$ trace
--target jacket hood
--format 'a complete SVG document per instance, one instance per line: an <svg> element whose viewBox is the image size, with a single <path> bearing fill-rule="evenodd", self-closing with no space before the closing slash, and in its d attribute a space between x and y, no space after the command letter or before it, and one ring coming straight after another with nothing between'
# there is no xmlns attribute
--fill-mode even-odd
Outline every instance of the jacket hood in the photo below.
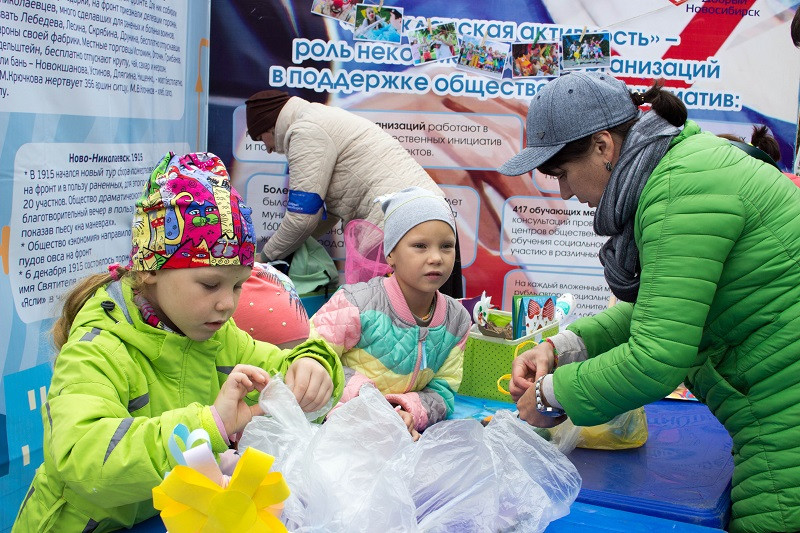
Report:
<svg viewBox="0 0 800 533"><path fill-rule="evenodd" d="M133 290L127 282L117 281L100 288L86 303L76 316L70 331L81 327L108 330L124 342L132 346L146 357L155 363L165 353L185 352L192 345L196 349L201 345L212 355L223 346L220 340L229 327L233 327L230 321L209 340L199 343L185 336L150 326L144 322L138 309L133 302ZM166 364L171 367L172 361L180 361L175 358L167 358L158 365Z"/></svg>

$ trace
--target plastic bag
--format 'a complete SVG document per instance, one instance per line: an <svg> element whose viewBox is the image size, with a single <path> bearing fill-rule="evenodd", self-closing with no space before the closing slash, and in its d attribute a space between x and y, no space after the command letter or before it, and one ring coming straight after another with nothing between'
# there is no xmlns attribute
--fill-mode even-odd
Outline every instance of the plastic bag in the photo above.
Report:
<svg viewBox="0 0 800 533"><path fill-rule="evenodd" d="M569 419L560 425L550 429L552 438L560 438L562 433L574 432L575 427L579 429L575 445L581 448L613 450L636 448L642 446L648 438L648 431L646 415L643 406L621 414L606 423L589 427L575 426Z"/></svg>
<svg viewBox="0 0 800 533"><path fill-rule="evenodd" d="M257 417L246 427L240 443L240 450L250 446L277 457L273 469L281 472L292 490L280 519L293 532L398 532L505 531L514 530L543 531L551 520L566 515L580 488L580 477L574 466L558 449L541 438L532 427L505 410L498 411L485 429L476 419L446 420L427 429L417 443L413 442L403 421L379 391L369 385L362 388L359 396L341 406L320 426L309 423L296 403L293 395L280 380L273 379L262 393L260 404L270 416Z"/></svg>

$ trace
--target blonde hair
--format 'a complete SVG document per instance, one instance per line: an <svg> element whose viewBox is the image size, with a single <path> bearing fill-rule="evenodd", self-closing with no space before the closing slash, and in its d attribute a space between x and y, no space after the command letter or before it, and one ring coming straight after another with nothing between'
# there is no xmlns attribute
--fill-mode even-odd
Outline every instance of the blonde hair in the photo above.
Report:
<svg viewBox="0 0 800 533"><path fill-rule="evenodd" d="M109 273L98 273L79 280L64 297L61 315L55 322L51 330L54 346L58 351L67 342L72 325L79 311L94 294L97 290L115 279ZM117 271L120 280L127 278L127 282L131 283L134 287L138 287L140 279L125 267L118 267Z"/></svg>

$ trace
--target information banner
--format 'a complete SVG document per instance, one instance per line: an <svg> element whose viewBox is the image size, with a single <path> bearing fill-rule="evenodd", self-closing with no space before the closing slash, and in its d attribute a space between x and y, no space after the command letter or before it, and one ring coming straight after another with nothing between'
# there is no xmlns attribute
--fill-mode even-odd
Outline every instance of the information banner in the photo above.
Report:
<svg viewBox="0 0 800 533"><path fill-rule="evenodd" d="M800 52L791 43L789 27L798 0L540 0L492 2L454 2L446 0L405 0L401 17L385 23L398 25L402 39L384 39L385 32L357 32L358 6L345 2L298 0L282 3L247 0L222 0L212 5L212 33L226 40L225 50L212 52L210 111L219 125L210 131L209 144L215 152L230 155L234 183L248 183L246 200L255 207L260 241L268 240L284 211L283 202L291 185L291 172L281 154L267 154L263 144L247 137L244 100L255 92L274 87L309 100L341 107L372 121L398 140L441 186L457 215L466 296L475 296L484 291L508 310L513 294L573 292L577 302L575 318L604 308L610 296L596 252L606 240L593 234L593 208L560 197L557 180L537 173L509 178L495 170L525 146L525 119L529 102L553 78L575 70L601 70L624 80L634 89L645 90L658 78L686 104L690 117L711 133L730 133L749 140L754 124L766 125L781 147L780 167L791 170L796 151Z"/></svg>
<svg viewBox="0 0 800 533"><path fill-rule="evenodd" d="M54 355L50 329L60 310L60 298L76 281L91 274L105 271L111 262L126 263L129 252L133 205L152 169L168 150L180 153L207 148L208 73L210 32L210 0L41 0L0 2L0 223L0 445L0 532L9 530L41 457L42 435L41 408L46 398Z"/></svg>

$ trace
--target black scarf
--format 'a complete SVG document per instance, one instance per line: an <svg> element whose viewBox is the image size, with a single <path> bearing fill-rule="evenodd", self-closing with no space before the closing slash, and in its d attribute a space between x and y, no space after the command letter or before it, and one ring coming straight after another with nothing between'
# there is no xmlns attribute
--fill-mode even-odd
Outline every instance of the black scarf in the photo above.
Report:
<svg viewBox="0 0 800 533"><path fill-rule="evenodd" d="M630 129L621 148L620 157L601 198L594 217L594 229L597 234L611 236L598 253L607 283L615 296L621 301L634 302L638 296L640 267L639 254L634 237L634 218L641 193L653 170L667 152L670 142L681 131L654 112L646 112Z"/></svg>

